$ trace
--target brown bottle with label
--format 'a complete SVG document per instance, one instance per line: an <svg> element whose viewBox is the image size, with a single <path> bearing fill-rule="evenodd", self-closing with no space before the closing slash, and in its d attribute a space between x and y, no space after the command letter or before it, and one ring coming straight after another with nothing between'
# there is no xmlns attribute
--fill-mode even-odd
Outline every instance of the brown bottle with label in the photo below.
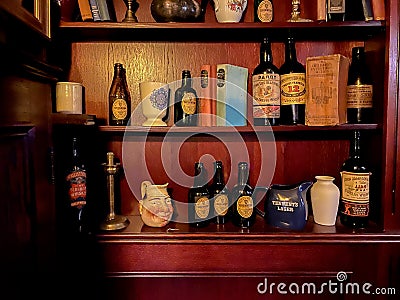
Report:
<svg viewBox="0 0 400 300"><path fill-rule="evenodd" d="M114 75L112 83L110 88L109 95L109 125L114 125L119 126L124 125L128 125L131 113L131 99L127 84L126 78L125 71L121 63L114 63Z"/></svg>
<svg viewBox="0 0 400 300"><path fill-rule="evenodd" d="M223 168L222 161L215 161L214 164L214 171L213 182L210 188L210 192L212 197L211 202L213 210L214 216L214 222L218 224L222 224L226 223L229 219L230 215L230 208L229 193L224 180Z"/></svg>
<svg viewBox="0 0 400 300"><path fill-rule="evenodd" d="M347 89L347 123L371 123L373 118L373 88L371 76L366 64L364 47L354 47L352 50L352 61L349 69Z"/></svg>
<svg viewBox="0 0 400 300"><path fill-rule="evenodd" d="M195 162L195 174L193 187L189 189L188 198L188 220L191 226L196 227L204 227L208 225L210 220L210 213L211 209L210 200L210 194L207 185L207 179L203 163L199 162Z"/></svg>
<svg viewBox="0 0 400 300"><path fill-rule="evenodd" d="M270 40L266 36L260 46L260 61L254 70L252 76L253 100L253 121L254 125L279 125L280 113L280 80L279 69L273 64L273 60Z"/></svg>
<svg viewBox="0 0 400 300"><path fill-rule="evenodd" d="M232 222L237 226L244 228L250 227L254 224L256 219L256 215L253 198L252 197L254 189L248 184L249 171L247 162L239 162L238 167L238 182L233 188L231 194L231 200L233 201L232 210Z"/></svg>
<svg viewBox="0 0 400 300"><path fill-rule="evenodd" d="M285 60L279 71L281 79L281 100L280 123L286 125L290 125L305 124L305 108L306 88L305 90L306 82L306 72L305 68L297 59L295 43L293 37L289 37L285 44Z"/></svg>
<svg viewBox="0 0 400 300"><path fill-rule="evenodd" d="M192 83L191 74L189 70L182 70L182 85L175 91L174 114L174 122L176 126L198 126L198 117L199 101L196 90L192 87Z"/></svg>
<svg viewBox="0 0 400 300"><path fill-rule="evenodd" d="M368 224L370 205L370 181L371 173L367 165L361 156L360 139L360 130L355 130L351 141L349 158L343 163L341 170L341 197L339 205L340 220L343 225L354 228L365 228Z"/></svg>

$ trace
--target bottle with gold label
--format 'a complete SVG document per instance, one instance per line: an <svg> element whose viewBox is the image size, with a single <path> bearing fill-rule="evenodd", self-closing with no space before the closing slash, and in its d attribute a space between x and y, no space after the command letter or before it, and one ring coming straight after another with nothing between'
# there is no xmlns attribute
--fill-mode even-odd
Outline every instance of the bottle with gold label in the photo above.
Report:
<svg viewBox="0 0 400 300"><path fill-rule="evenodd" d="M361 156L360 137L360 130L355 130L351 141L349 158L343 163L341 170L341 198L339 203L340 220L343 225L355 228L363 228L367 226L370 212L370 181L371 173L367 165Z"/></svg>
<svg viewBox="0 0 400 300"><path fill-rule="evenodd" d="M239 162L238 167L238 182L233 188L231 194L231 200L233 201L232 210L232 220L235 225L243 228L247 228L253 225L255 221L256 215L253 198L252 197L253 193L253 189L248 183L249 171L247 162Z"/></svg>
<svg viewBox="0 0 400 300"><path fill-rule="evenodd" d="M214 171L213 182L210 188L210 192L212 197L211 201L211 205L213 209L214 219L215 223L219 224L223 224L227 222L229 218L230 214L230 206L229 195L228 190L225 184L223 170L223 166L221 161L215 161L214 164Z"/></svg>
<svg viewBox="0 0 400 300"><path fill-rule="evenodd" d="M266 36L260 46L260 61L254 70L252 76L253 98L253 119L254 125L279 125L280 113L280 79L279 70L273 63L271 44L268 38Z"/></svg>
<svg viewBox="0 0 400 300"><path fill-rule="evenodd" d="M211 209L210 200L210 194L207 185L207 178L203 163L199 162L195 162L195 171L194 184L192 188L190 188L188 195L188 220L191 226L196 227L206 227L209 223Z"/></svg>
<svg viewBox="0 0 400 300"><path fill-rule="evenodd" d="M110 88L109 95L109 125L128 125L131 113L131 101L130 94L128 88L126 79L125 70L121 63L114 63L114 75L112 83Z"/></svg>
<svg viewBox="0 0 400 300"><path fill-rule="evenodd" d="M283 64L280 68L281 84L281 109L280 122L281 124L290 125L304 124L305 120L305 106L306 88L305 90L306 82L306 72L305 68L297 59L294 37L288 37L285 44L285 60Z"/></svg>
<svg viewBox="0 0 400 300"><path fill-rule="evenodd" d="M352 61L349 69L347 89L347 119L348 123L371 123L373 118L373 88L372 81L369 69L367 67L365 57L364 47L354 47L352 50Z"/></svg>
<svg viewBox="0 0 400 300"><path fill-rule="evenodd" d="M198 116L199 102L196 90L192 87L192 83L191 74L189 70L182 70L182 85L177 89L175 93L174 114L174 122L176 126L198 126Z"/></svg>
<svg viewBox="0 0 400 300"><path fill-rule="evenodd" d="M271 0L255 0L254 3L254 22L272 22L273 20L273 1Z"/></svg>

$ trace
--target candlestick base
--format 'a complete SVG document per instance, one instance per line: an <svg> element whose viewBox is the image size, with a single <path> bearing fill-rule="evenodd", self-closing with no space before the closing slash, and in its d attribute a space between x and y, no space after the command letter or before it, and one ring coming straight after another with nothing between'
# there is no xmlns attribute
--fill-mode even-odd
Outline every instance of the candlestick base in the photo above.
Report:
<svg viewBox="0 0 400 300"><path fill-rule="evenodd" d="M107 217L107 219L100 224L100 229L103 230L109 231L118 230L126 228L129 224L130 223L128 219L124 216L118 215L116 215L112 218Z"/></svg>

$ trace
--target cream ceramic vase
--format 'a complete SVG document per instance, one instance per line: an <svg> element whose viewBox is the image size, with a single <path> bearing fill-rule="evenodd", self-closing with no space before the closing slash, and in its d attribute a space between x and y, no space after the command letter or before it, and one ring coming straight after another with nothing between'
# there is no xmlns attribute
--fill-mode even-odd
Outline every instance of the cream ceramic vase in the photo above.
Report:
<svg viewBox="0 0 400 300"><path fill-rule="evenodd" d="M317 181L313 185L310 192L311 198L312 209L313 209L314 222L321 225L330 226L335 225L338 209L340 193L339 189L333 182L335 178L330 176L316 176L315 178Z"/></svg>

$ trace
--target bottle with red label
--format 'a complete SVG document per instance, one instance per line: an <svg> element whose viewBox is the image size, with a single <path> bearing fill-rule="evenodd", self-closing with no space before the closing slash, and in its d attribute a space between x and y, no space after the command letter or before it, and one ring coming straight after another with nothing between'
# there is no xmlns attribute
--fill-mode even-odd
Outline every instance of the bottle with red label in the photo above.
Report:
<svg viewBox="0 0 400 300"><path fill-rule="evenodd" d="M75 229L80 232L82 231L85 224L84 217L86 205L86 195L87 189L86 172L85 167L81 159L79 150L78 139L75 137L73 137L72 142L72 155L71 166L66 177L68 192L68 196L70 211L71 212L70 217L71 226Z"/></svg>
<svg viewBox="0 0 400 300"><path fill-rule="evenodd" d="M360 137L360 130L355 130L351 141L349 158L343 163L341 170L341 197L339 205L340 220L343 225L354 228L365 228L368 224L370 209L370 181L371 173L369 168L361 156Z"/></svg>
<svg viewBox="0 0 400 300"><path fill-rule="evenodd" d="M290 125L305 124L305 119L306 79L306 72L305 68L297 59L294 37L288 37L285 44L285 61L279 70L281 81L281 101L280 122L281 124Z"/></svg>
<svg viewBox="0 0 400 300"><path fill-rule="evenodd" d="M175 93L174 112L174 122L176 126L198 126L198 117L199 101L196 90L192 86L192 81L191 74L189 70L182 70L182 82L181 87L177 88Z"/></svg>
<svg viewBox="0 0 400 300"><path fill-rule="evenodd" d="M232 221L235 225L243 228L247 228L251 226L255 223L256 217L255 207L253 199L253 193L254 189L248 184L249 171L247 162L239 162L238 167L238 182L233 188L231 194L231 198L233 203L232 208Z"/></svg>

